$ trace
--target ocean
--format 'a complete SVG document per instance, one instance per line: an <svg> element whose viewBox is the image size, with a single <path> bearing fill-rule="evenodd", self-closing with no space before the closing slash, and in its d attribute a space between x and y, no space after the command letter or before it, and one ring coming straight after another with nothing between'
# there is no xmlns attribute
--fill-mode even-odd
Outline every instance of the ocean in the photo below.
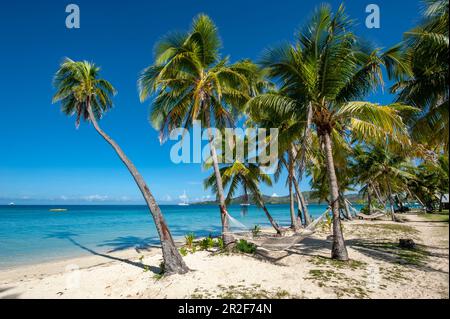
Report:
<svg viewBox="0 0 450 319"><path fill-rule="evenodd" d="M62 206L68 210L64 212L50 212L56 206L0 206L0 269L6 269L21 265L33 264L81 256L90 254L89 250L101 253L117 251L133 248L140 248L159 243L157 233L150 214L146 206L99 206ZM193 232L197 236L215 235L220 234L220 220L218 206L210 206L194 205L188 206L167 205L160 206L175 239L183 238L187 233ZM257 224L263 226L271 226L262 210L254 206L245 207L237 206L229 206L229 214L250 229ZM280 225L290 226L289 205L268 205L268 209ZM312 216L319 216L326 210L326 205L318 205L310 204L309 208Z"/></svg>

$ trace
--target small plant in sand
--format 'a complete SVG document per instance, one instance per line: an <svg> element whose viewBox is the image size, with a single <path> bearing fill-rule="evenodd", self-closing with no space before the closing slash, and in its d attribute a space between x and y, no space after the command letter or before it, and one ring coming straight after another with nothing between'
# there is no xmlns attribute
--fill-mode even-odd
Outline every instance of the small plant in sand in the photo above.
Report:
<svg viewBox="0 0 450 319"><path fill-rule="evenodd" d="M158 280L163 278L166 272L165 265L164 261L162 261L159 266L159 271L158 273L154 275L154 278Z"/></svg>
<svg viewBox="0 0 450 319"><path fill-rule="evenodd" d="M243 239L242 239L238 241L235 247L238 252L252 254L256 252L256 247L254 244L250 243Z"/></svg>
<svg viewBox="0 0 450 319"><path fill-rule="evenodd" d="M185 236L185 246L188 248L192 249L194 242L195 238L195 234L194 233L190 233Z"/></svg>
<svg viewBox="0 0 450 319"><path fill-rule="evenodd" d="M220 237L216 239L215 244L216 247L220 249L218 250L224 250L225 247L223 239Z"/></svg>
<svg viewBox="0 0 450 319"><path fill-rule="evenodd" d="M190 252L184 247L181 247L179 250L180 254L184 257L188 255L187 254Z"/></svg>
<svg viewBox="0 0 450 319"><path fill-rule="evenodd" d="M252 233L253 237L257 237L261 232L261 226L259 225L255 225L253 229L252 228Z"/></svg>
<svg viewBox="0 0 450 319"><path fill-rule="evenodd" d="M326 215L325 213L326 220L322 222L322 231L325 232L331 232L332 228L332 226L333 222L331 217L329 213L327 213Z"/></svg>

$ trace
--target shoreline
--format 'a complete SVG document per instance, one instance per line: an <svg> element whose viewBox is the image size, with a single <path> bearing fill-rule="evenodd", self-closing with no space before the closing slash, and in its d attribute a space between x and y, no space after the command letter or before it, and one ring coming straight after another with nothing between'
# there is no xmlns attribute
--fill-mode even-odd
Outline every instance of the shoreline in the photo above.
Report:
<svg viewBox="0 0 450 319"><path fill-rule="evenodd" d="M351 262L343 264L330 259L330 242L326 240L329 231L319 229L312 237L305 240L297 247L288 253L278 253L276 261L240 254L214 254L204 251L188 254L184 259L192 271L185 275L175 275L158 278L161 255L160 248L154 247L139 251L129 249L102 256L85 256L62 261L23 266L6 271L0 271L0 298L224 298L228 297L241 298L448 298L448 222L435 223L417 214L404 214L408 220L404 223L394 223L388 220L367 222L356 220L344 223L345 235ZM417 252L400 251L391 247L400 238L412 238L419 246Z"/></svg>

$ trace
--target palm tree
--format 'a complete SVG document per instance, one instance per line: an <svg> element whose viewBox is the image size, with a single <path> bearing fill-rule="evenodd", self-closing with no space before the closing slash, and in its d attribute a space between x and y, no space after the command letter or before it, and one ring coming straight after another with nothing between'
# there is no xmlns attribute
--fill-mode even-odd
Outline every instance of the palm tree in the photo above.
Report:
<svg viewBox="0 0 450 319"><path fill-rule="evenodd" d="M161 140L173 129L177 127L189 128L195 120L199 120L206 127L209 138L209 144L217 186L224 244L232 243L233 239L229 232L228 219L222 178L220 172L218 156L214 141L212 126L221 128L233 125L234 111L244 105L260 83L253 83L253 73L257 68L249 61L242 61L231 65L228 58L220 58L219 51L221 44L216 27L210 18L205 15L199 15L194 19L191 29L186 33L170 33L158 43L155 50L156 54L155 63L144 70L139 80L139 86L141 101L145 100L154 93L156 97L152 106L150 117L153 126L161 132Z"/></svg>
<svg viewBox="0 0 450 319"><path fill-rule="evenodd" d="M188 269L184 262L175 245L171 234L160 209L143 178L134 165L124 153L117 143L100 128L98 121L113 105L111 97L116 92L112 85L106 80L99 78L99 74L100 68L93 64L85 61L79 62L66 58L62 63L54 78L54 85L57 90L53 98L53 103L60 102L63 112L68 116L76 115L76 125L78 126L81 118L91 122L96 130L113 148L133 177L143 196L152 215L154 221L161 241L165 270L167 274L178 273L186 273Z"/></svg>
<svg viewBox="0 0 450 319"><path fill-rule="evenodd" d="M402 192L407 188L408 183L417 178L411 173L412 166L408 158L400 152L394 152L389 149L388 145L376 145L371 146L367 145L356 147L356 152L355 161L361 163L361 170L366 171L361 176L359 182L371 185L377 185L377 189L384 193L388 199L391 212L392 221L397 221L394 206L395 198L394 194Z"/></svg>
<svg viewBox="0 0 450 319"><path fill-rule="evenodd" d="M260 191L259 184L263 183L269 186L272 186L272 181L269 175L264 172L259 165L247 161L241 162L237 160L234 163L223 165L220 169L224 188L228 187L228 194L226 199L226 203L229 204L234 197L239 186L243 187L245 193L249 192L252 199L255 201L256 205L263 209L269 221L279 236L283 233L281 228L271 215L264 202L263 196ZM205 188L211 188L217 195L217 182L214 173L204 180L204 184Z"/></svg>
<svg viewBox="0 0 450 319"><path fill-rule="evenodd" d="M271 110L281 109L294 111L298 118L306 122L308 111L311 107L313 126L320 140L326 165L333 216L333 237L332 258L343 260L348 259L339 217L339 201L340 197L333 156L333 147L332 136L340 135L349 140L350 135L356 139L383 139L387 136L399 138L407 133L399 113L400 106L382 106L372 103L361 101L370 91L382 83L381 68L388 54L380 55L378 49L373 49L351 32L352 22L347 18L342 5L334 15L328 5L324 5L317 9L310 22L303 31L298 34L296 43L267 51L261 63L268 71L270 76L280 82L282 94L264 94L253 99L249 103L251 108L265 108Z"/></svg>
<svg viewBox="0 0 450 319"><path fill-rule="evenodd" d="M449 50L449 2L445 0L424 0L425 7L422 24L405 33L403 42L392 50L402 52L401 58L390 64L389 72L398 81L392 86L391 91L398 94L398 101L420 108L422 111L412 118L411 125L413 137L419 142L438 150L443 146L448 153L449 141L449 66L448 62Z"/></svg>

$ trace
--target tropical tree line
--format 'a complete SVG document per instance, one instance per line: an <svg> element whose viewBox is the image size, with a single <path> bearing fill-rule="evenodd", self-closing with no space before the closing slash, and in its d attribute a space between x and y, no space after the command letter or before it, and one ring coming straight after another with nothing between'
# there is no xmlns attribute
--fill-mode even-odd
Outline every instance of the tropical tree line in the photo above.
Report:
<svg viewBox="0 0 450 319"><path fill-rule="evenodd" d="M332 211L333 231L332 259L349 260L341 225L341 219L352 219L352 213L344 195L348 190L359 189L366 197L368 214L376 207L389 208L393 220L397 220L396 211L407 198L416 200L429 210L434 209L448 190L448 1L426 0L423 21L414 29L405 33L404 39L397 45L386 50L378 48L354 33L354 21L349 18L342 5L334 12L328 4L318 7L304 27L297 32L292 42L265 50L258 61L242 60L235 62L219 53L222 46L216 25L208 16L201 14L195 18L189 30L181 33L169 33L156 44L154 61L139 76L138 85L141 101L151 99L150 123L160 132L159 138L163 142L173 129L180 127L189 129L196 120L208 129L210 157L204 166L213 170L203 184L217 195L224 245L231 245L234 241L230 228L227 206L237 191L241 191L260 206L278 235L282 236L285 230L272 217L261 193L261 184L271 185L287 172L286 185L289 192L291 228L295 233L312 221L300 185L304 176L309 176L314 196L328 203ZM182 273L189 271L176 247L161 210L142 176L115 141L100 128L98 122L111 107L115 90L109 82L100 78L98 66L90 62L65 59L53 80L57 91L52 101L60 102L63 112L70 116L75 115L77 126L82 119L91 122L96 130L113 148L130 172L145 199L161 240L166 273ZM249 160L253 154L246 154L244 160L228 164L220 163L220 152L215 146L213 127L220 130L234 126L243 117L246 127L278 128L278 163L275 174L269 176L262 167ZM394 84L389 89L396 98L390 105L381 105L370 101L372 93L385 86L384 72Z"/></svg>

